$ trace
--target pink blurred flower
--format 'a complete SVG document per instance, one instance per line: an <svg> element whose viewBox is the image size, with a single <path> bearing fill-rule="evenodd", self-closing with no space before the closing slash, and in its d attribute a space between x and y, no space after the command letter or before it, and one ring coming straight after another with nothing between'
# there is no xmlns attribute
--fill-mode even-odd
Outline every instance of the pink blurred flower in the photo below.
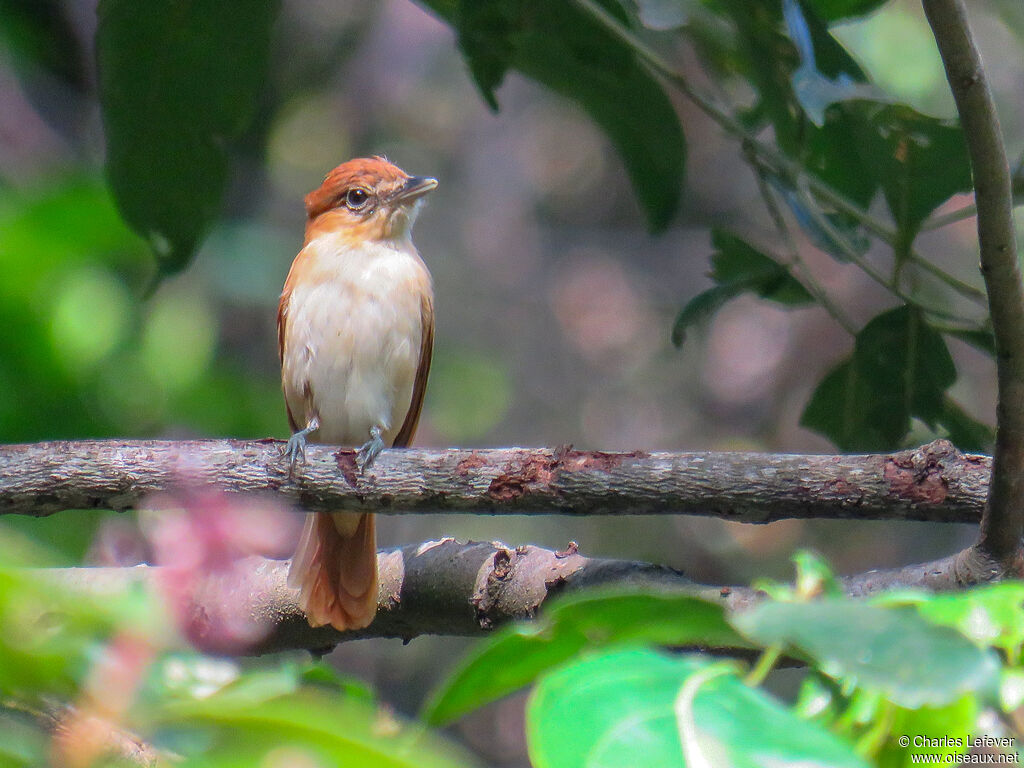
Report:
<svg viewBox="0 0 1024 768"><path fill-rule="evenodd" d="M256 642L267 632L266 617L256 610L259 586L251 556L286 557L291 554L297 533L298 517L276 503L253 497L235 497L220 493L204 491L152 498L146 505L146 512L140 515L142 530L152 549L154 565L161 566L158 579L176 625L185 637L200 650L218 653L239 653Z"/></svg>

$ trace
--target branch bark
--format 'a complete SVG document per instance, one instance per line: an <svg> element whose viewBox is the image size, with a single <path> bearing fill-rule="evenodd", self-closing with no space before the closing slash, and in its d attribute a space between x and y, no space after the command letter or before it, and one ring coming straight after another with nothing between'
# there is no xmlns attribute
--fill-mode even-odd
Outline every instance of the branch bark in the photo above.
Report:
<svg viewBox="0 0 1024 768"><path fill-rule="evenodd" d="M0 446L0 514L49 515L65 509L100 508L122 510L139 506L149 494L209 483L231 493L277 493L307 511L347 509L382 513L565 514L696 514L760 524L786 518L893 519L975 523L981 518L990 470L988 457L962 454L944 439L917 449L890 454L848 455L791 455L744 453L613 453L570 449L386 450L366 475L357 475L354 450L310 444L306 463L290 478L277 440L126 441L106 440Z"/></svg>
<svg viewBox="0 0 1024 768"><path fill-rule="evenodd" d="M379 552L378 615L368 628L342 633L330 627L311 628L296 601L297 592L286 585L288 561L252 557L239 561L232 571L206 576L191 591L187 610L179 618L200 650L256 655L294 649L325 651L342 641L372 637L411 639L424 634L478 636L510 621L534 618L548 598L561 593L596 586L629 586L657 590L679 590L719 603L733 610L742 610L758 602L763 594L752 588L698 584L670 567L647 563L584 557L571 543L563 553L534 546L509 547L500 543L459 542L448 539ZM89 568L39 569L40 579L49 579L62 589L79 589L101 598L120 596L135 583L158 591L180 580L180 574L161 567L143 565L125 568ZM984 573L964 571L955 558L889 571L872 571L842 580L850 596L863 597L895 586L952 589L987 580ZM242 647L224 647L224 606L231 606L230 627L240 619L262 629L257 640Z"/></svg>
<svg viewBox="0 0 1024 768"><path fill-rule="evenodd" d="M1012 216L1013 203L1010 172L994 102L977 49L972 39L964 0L923 0L923 6L939 50L961 121L970 156L974 180L981 267L985 282L996 343L998 391L996 443L987 505L973 554L966 555L985 567L985 560L1009 573L1022 573L1020 542L1024 527L1024 297Z"/></svg>
<svg viewBox="0 0 1024 768"><path fill-rule="evenodd" d="M224 612L221 606L230 605L251 622L266 629L266 635L242 652L260 654L292 649L327 649L342 641L367 637L413 638L425 634L469 636L481 634L512 619L533 618L546 598L560 591L610 584L689 590L740 607L755 598L751 589L723 589L699 586L674 569L646 563L586 558L571 545L563 553L532 546L509 547L498 543L459 543L452 538L378 552L379 587L378 614L370 627L342 634L330 627L311 628L296 601L297 591L287 586L288 561L252 557L241 560L231 572L205 578L192 593L188 624L191 637L202 649L223 652L221 629L208 619ZM136 567L40 569L40 577L53 580L59 587L79 589L100 597L119 595L134 584L142 583L147 589L161 589L165 578L176 579L177 575L162 567L141 565Z"/></svg>

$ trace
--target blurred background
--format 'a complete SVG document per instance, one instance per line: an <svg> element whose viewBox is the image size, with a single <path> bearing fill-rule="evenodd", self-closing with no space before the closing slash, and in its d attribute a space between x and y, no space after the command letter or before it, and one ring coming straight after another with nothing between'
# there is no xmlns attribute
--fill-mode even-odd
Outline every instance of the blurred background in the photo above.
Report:
<svg viewBox="0 0 1024 768"><path fill-rule="evenodd" d="M678 351L670 342L670 325L683 303L706 288L711 226L725 226L770 247L777 237L738 146L686 102L679 102L690 152L682 212L664 235L649 236L621 163L601 134L576 107L511 72L498 93L502 111L490 113L468 76L449 29L409 0L345 2L288 0L282 4L268 80L256 123L237 152L226 208L191 267L142 298L155 270L145 244L123 226L102 180L103 145L92 52L96 2L71 0L55 4L70 34L58 42L77 65L40 68L20 54L34 42L0 18L0 442L92 437L288 437L276 354L275 307L290 261L300 247L304 222L302 199L335 164L354 156L382 153L408 171L441 179L416 227L416 242L434 274L437 314L435 355L418 446L555 446L602 449L830 452L827 441L797 425L803 408L823 373L849 352L852 339L819 308L787 311L746 296L731 303ZM686 517L594 519L421 516L379 520L382 547L447 536L559 547L574 539L585 554L663 562L710 583L746 583L756 576L787 577L794 549L817 548L844 573L945 555L972 540L972 527L789 521L759 527ZM878 85L927 114L951 117L955 111L918 1L895 0L869 19L834 29ZM427 690L469 647L462 639L421 638L404 647L398 640L345 644L331 657L340 667L372 683L397 710L414 714ZM1024 150L1024 13L1018 0L974 0L972 17L996 95L1011 158ZM130 517L91 512L1 523L56 546L64 562L135 563L148 557ZM472 716L455 730L493 764L520 765L522 701L515 697ZM859 324L891 301L855 267L843 267L799 241L802 256ZM977 286L975 222L971 218L921 237L923 255ZM960 378L953 394L975 416L993 423L994 369L988 357L952 341ZM694 53L680 43L676 58L700 81ZM951 212L971 201L959 197L942 209ZM910 443L934 438L922 426Z"/></svg>

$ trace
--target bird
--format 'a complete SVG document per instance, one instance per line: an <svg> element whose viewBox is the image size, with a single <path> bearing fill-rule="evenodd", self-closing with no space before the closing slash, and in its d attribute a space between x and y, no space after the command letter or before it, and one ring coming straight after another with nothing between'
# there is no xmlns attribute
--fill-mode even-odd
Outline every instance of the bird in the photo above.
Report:
<svg viewBox="0 0 1024 768"><path fill-rule="evenodd" d="M292 434L283 451L292 472L305 460L306 441L357 447L356 465L362 475L386 445L405 448L413 441L422 408L431 361L434 336L434 303L431 274L412 242L411 231L425 196L439 185L435 178L410 175L381 156L348 160L329 172L320 186L305 197L306 221L304 243L289 270L279 302L277 322L283 393ZM375 527L373 513L340 510L309 514L289 569L288 584L299 591L299 603L312 627L330 625L341 632L368 627L377 612L378 587Z"/></svg>

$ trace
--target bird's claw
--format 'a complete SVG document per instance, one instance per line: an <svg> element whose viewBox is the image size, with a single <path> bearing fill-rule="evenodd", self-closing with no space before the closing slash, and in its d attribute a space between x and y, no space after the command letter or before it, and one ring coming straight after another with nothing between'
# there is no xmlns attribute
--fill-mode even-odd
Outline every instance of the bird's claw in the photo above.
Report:
<svg viewBox="0 0 1024 768"><path fill-rule="evenodd" d="M292 434L282 451L282 456L287 458L289 462L289 475L293 474L298 463L305 463L306 436L319 428L319 420L315 415L309 422L306 427Z"/></svg>
<svg viewBox="0 0 1024 768"><path fill-rule="evenodd" d="M375 426L370 430L371 438L359 448L357 455L357 464L360 474L364 474L366 470L370 467L385 447L380 428Z"/></svg>
<svg viewBox="0 0 1024 768"><path fill-rule="evenodd" d="M301 431L292 435L287 442L282 451L282 455L287 458L292 469L299 463L305 463L305 452L306 438L304 433Z"/></svg>

